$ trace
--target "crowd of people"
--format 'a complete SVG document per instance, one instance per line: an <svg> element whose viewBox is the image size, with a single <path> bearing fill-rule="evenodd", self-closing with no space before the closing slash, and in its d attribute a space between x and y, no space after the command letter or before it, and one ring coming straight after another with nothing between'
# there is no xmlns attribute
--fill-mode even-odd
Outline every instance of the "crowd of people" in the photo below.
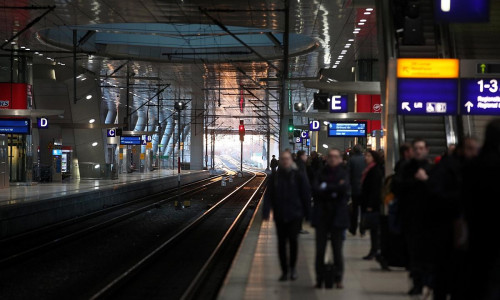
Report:
<svg viewBox="0 0 500 300"><path fill-rule="evenodd" d="M310 222L315 229L316 253L315 264L317 288L330 287L327 282L333 280L333 287L342 288L344 267L343 246L348 231L351 235L370 235L370 251L361 259L378 261L383 269L390 270L391 266L405 267L409 272L412 284L408 295L421 295L425 289L432 292L433 299L500 299L500 244L494 241L495 221L500 210L496 195L496 185L500 180L500 119L488 124L482 148L474 137L465 137L456 145L451 145L444 154L431 160L427 140L418 138L399 147L399 160L390 174L386 174L383 151L366 150L360 145L355 145L348 153L331 147L324 156L312 151L308 157L303 150L296 153L286 150L271 162L272 173L269 178L264 199L263 216L265 220L269 219L271 210L278 234L279 254L282 274L279 280L284 281L297 279L296 263L298 252L298 239L304 220ZM333 251L333 264L325 264L325 253L329 240Z"/></svg>

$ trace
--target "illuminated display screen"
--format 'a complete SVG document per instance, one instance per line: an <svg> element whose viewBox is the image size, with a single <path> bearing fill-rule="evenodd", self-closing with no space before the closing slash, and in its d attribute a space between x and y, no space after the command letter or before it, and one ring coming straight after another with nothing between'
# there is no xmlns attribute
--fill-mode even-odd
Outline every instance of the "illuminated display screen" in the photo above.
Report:
<svg viewBox="0 0 500 300"><path fill-rule="evenodd" d="M141 137L139 136L123 136L121 137L120 138L120 144L123 145L141 145Z"/></svg>
<svg viewBox="0 0 500 300"><path fill-rule="evenodd" d="M418 58L403 58L397 60L397 77L400 78L459 78L459 59L448 59L436 58L432 59Z"/></svg>
<svg viewBox="0 0 500 300"><path fill-rule="evenodd" d="M365 137L367 134L366 130L367 128L367 122L331 122L328 126L328 137Z"/></svg>
<svg viewBox="0 0 500 300"><path fill-rule="evenodd" d="M0 119L0 134L29 134L30 132L30 120L28 119Z"/></svg>

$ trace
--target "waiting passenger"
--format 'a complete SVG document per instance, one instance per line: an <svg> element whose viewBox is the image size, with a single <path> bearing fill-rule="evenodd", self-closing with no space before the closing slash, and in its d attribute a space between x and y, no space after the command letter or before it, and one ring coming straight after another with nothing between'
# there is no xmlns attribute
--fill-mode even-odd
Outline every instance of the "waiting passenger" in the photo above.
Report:
<svg viewBox="0 0 500 300"><path fill-rule="evenodd" d="M317 196L314 200L313 216L312 223L316 231L316 256L315 260L316 276L316 288L321 288L325 281L325 253L328 237L331 239L333 251L334 275L334 281L337 288L343 288L342 280L344 269L343 246L343 242L345 238L345 230L349 227L348 198L349 181L347 172L342 164L342 154L340 150L336 149L329 149L327 157L327 164L320 172L316 178L313 187Z"/></svg>
<svg viewBox="0 0 500 300"><path fill-rule="evenodd" d="M347 163L350 182L351 192L351 206L350 223L349 231L352 235L356 235L358 225L359 213L361 205L361 179L363 171L366 167L365 159L363 156L362 149L360 145L355 145L353 148L348 164ZM360 234L363 236L365 233L364 228L360 228Z"/></svg>
<svg viewBox="0 0 500 300"><path fill-rule="evenodd" d="M275 155L272 155L272 160L271 158L270 166L273 174L274 173L275 173L278 166L278 161L275 157Z"/></svg>
<svg viewBox="0 0 500 300"><path fill-rule="evenodd" d="M299 170L300 171L306 173L307 173L306 167L307 155L305 151L301 150L297 152L296 157L297 155L295 162Z"/></svg>
<svg viewBox="0 0 500 300"><path fill-rule="evenodd" d="M295 162L297 166L298 170L304 174L309 183L309 180L307 174L307 169L306 165L307 159L307 155L305 151L301 150L300 149L297 153L297 157ZM300 233L302 234L306 234L310 233L308 231L303 229L302 222L301 224Z"/></svg>
<svg viewBox="0 0 500 300"><path fill-rule="evenodd" d="M402 231L405 237L408 247L410 276L413 282L413 286L407 294L416 295L422 294L424 285L431 286L430 277L430 265L432 261L432 251L429 251L429 245L432 241L428 218L429 207L432 205L431 194L428 181L432 166L428 159L429 149L425 140L418 138L412 142L414 156L415 157L401 165L401 172L397 172L393 180L393 189L398 202Z"/></svg>
<svg viewBox="0 0 500 300"><path fill-rule="evenodd" d="M397 173L401 171L401 166L413 158L413 149L411 143L403 143L399 148L399 159L395 166L394 170Z"/></svg>
<svg viewBox="0 0 500 300"><path fill-rule="evenodd" d="M496 238L500 208L500 203L498 199L498 189L500 182L500 119L495 119L487 125L484 144L478 156L464 171L462 201L469 234L466 270L466 291L464 299L484 300L500 299L500 245Z"/></svg>
<svg viewBox="0 0 500 300"><path fill-rule="evenodd" d="M479 147L477 140L468 136L460 142L454 152L443 156L441 160L435 167L432 174L429 179L432 190L434 200L432 206L429 207L429 213L431 217L431 225L433 228L434 238L433 247L435 252L434 263L434 275L435 281L433 294L435 300L443 300L447 299L448 295L452 295L452 300L458 295L462 294L459 288L462 284L457 276L459 272L459 266L464 264L460 258L464 252L457 248L463 245L463 238L464 234L463 230L455 231L463 228L463 223L462 210L460 204L460 198L462 187L466 184L463 179L463 170L478 153Z"/></svg>
<svg viewBox="0 0 500 300"><path fill-rule="evenodd" d="M279 280L286 281L289 274L291 280L297 280L296 264L298 252L298 237L303 218L309 216L309 210L311 197L310 192L310 187L307 179L305 173L299 172L293 161L290 151L285 151L280 154L279 167L277 172L271 175L267 183L267 189L264 197L263 212L263 216L264 220L268 220L272 209L278 237L278 250L282 274ZM290 250L289 261L287 258L287 244L289 244Z"/></svg>
<svg viewBox="0 0 500 300"><path fill-rule="evenodd" d="M362 174L361 181L361 202L362 218L365 229L370 230L371 245L370 252L362 259L371 260L379 255L380 247L380 208L382 203L381 194L384 179L382 167L383 167L381 158L377 151L370 150L365 153L365 157L366 167Z"/></svg>

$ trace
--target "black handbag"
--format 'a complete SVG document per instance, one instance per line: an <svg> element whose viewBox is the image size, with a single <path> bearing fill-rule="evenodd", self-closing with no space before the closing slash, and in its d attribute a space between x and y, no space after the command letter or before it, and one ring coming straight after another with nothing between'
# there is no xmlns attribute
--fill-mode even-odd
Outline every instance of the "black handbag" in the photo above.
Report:
<svg viewBox="0 0 500 300"><path fill-rule="evenodd" d="M363 230L367 230L372 228L376 228L379 225L380 221L380 213L378 212L366 212L362 214L361 219L360 226Z"/></svg>

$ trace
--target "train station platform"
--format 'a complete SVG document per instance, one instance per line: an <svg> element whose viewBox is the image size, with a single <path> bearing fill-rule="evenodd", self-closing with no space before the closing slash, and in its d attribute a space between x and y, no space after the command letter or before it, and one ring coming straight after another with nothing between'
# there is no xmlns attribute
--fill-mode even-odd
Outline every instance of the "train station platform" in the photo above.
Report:
<svg viewBox="0 0 500 300"><path fill-rule="evenodd" d="M177 186L177 173L170 170L154 171L156 172L121 174L117 180L77 180L66 183L41 183L29 186L12 186L0 190L0 237L8 236L53 223L85 214L175 187ZM185 184L210 177L210 172L205 170L199 171L187 170L181 172L181 184Z"/></svg>
<svg viewBox="0 0 500 300"><path fill-rule="evenodd" d="M366 261L361 258L369 252L370 240L368 233L365 237L353 236L348 233L344 246L345 266L343 289L314 289L315 279L314 263L315 255L315 240L314 229L305 224L304 228L309 234L300 234L299 241L299 255L297 265L298 279L294 281L279 282L278 279L281 274L277 250L277 238L275 226L273 221L262 221L260 212L258 212L240 248L218 297L219 300L238 299L278 299L282 300L293 299L380 300L406 300L411 298L406 294L409 288L408 273L402 269L395 269L383 272L376 261ZM331 247L326 249L331 252Z"/></svg>

